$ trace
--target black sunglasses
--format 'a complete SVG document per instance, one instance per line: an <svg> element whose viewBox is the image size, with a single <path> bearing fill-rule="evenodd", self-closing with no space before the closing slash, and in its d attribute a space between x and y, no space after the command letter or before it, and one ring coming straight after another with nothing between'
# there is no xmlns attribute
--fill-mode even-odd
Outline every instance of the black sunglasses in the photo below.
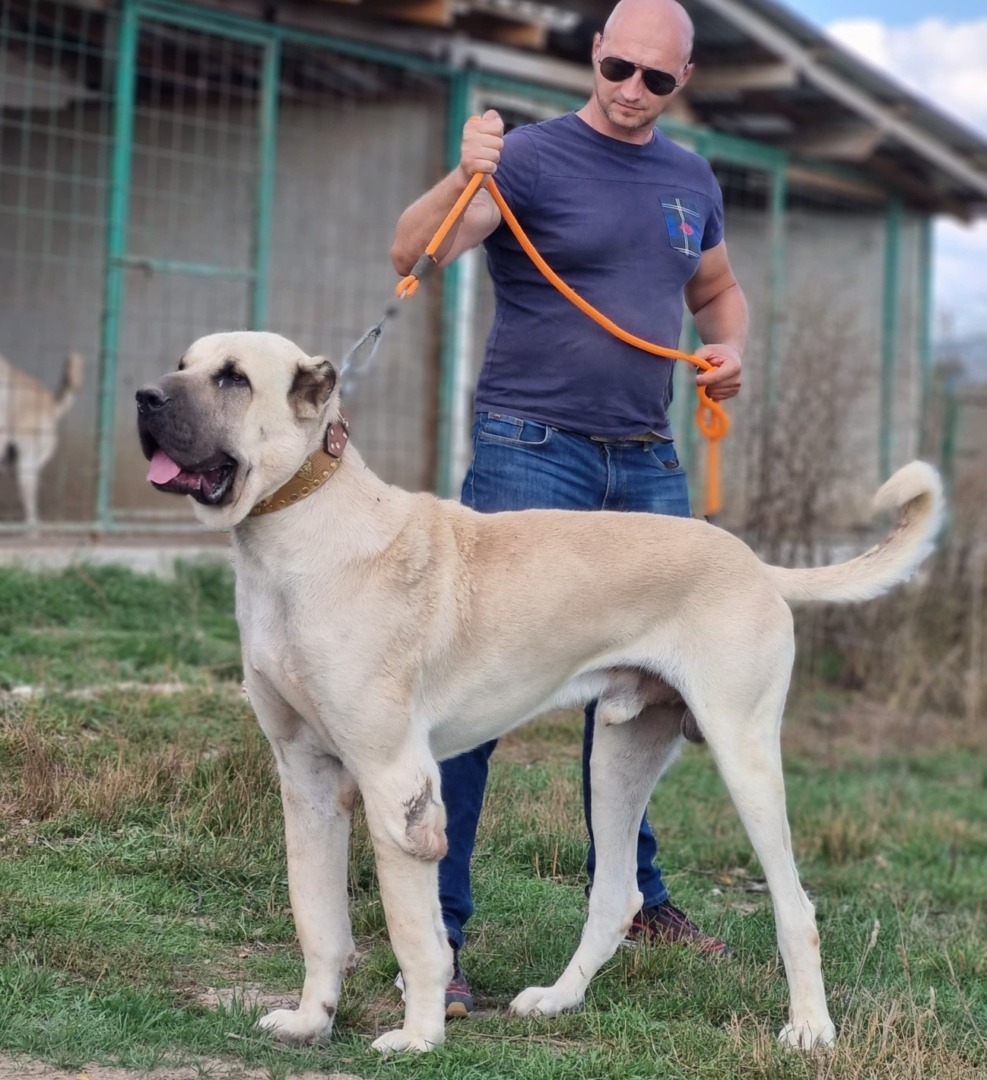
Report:
<svg viewBox="0 0 987 1080"><path fill-rule="evenodd" d="M679 85L674 75L662 70L647 68L624 59L609 56L600 59L599 66L601 75L610 82L621 82L627 80L637 71L641 71L644 84L648 91L657 96L667 96Z"/></svg>

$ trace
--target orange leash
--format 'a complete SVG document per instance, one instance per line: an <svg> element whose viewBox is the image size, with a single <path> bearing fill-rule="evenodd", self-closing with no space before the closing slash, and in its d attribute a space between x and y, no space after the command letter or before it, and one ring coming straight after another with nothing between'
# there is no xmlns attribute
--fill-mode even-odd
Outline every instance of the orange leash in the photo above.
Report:
<svg viewBox="0 0 987 1080"><path fill-rule="evenodd" d="M714 368L710 362L696 355L658 345L626 332L582 298L553 271L534 247L505 201L492 176L478 172L472 176L466 188L446 217L411 271L396 287L396 294L403 299L413 295L423 277L436 266L435 254L484 181L503 217L522 248L545 278L580 310L620 340L653 355L687 362L705 371ZM721 510L721 479L719 441L729 432L729 417L721 404L709 398L705 386L697 386L699 401L696 416L697 427L708 443L706 478L706 515L713 516Z"/></svg>

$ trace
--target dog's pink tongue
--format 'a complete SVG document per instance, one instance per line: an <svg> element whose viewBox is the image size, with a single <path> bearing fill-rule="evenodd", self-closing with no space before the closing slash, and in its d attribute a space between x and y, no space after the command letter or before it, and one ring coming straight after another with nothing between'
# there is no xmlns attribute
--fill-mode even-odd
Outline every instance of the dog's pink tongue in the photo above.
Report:
<svg viewBox="0 0 987 1080"><path fill-rule="evenodd" d="M159 449L153 455L146 478L148 482L159 484L166 484L181 472L181 467L174 462L165 452Z"/></svg>

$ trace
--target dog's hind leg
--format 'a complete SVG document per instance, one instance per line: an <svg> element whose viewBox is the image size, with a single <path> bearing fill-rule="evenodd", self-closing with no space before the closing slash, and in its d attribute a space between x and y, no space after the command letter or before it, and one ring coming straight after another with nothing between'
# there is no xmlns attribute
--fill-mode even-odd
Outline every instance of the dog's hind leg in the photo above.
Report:
<svg viewBox="0 0 987 1080"><path fill-rule="evenodd" d="M832 1043L836 1031L828 1013L821 969L820 944L812 905L801 886L793 855L786 809L779 734L788 682L787 672L769 674L755 697L756 703L746 716L738 715L738 700L750 699L750 673L759 669L756 659L748 657L744 666L744 687L730 686L721 667L715 702L708 702L696 713L707 743L748 834L764 872L774 906L778 942L789 986L791 1016L779 1036L785 1044L806 1049Z"/></svg>
<svg viewBox="0 0 987 1080"><path fill-rule="evenodd" d="M348 910L347 881L348 845L352 809L357 796L356 785L338 760L328 755L297 719L293 728L271 728L269 712L258 706L258 694L252 690L251 699L271 742L280 775L287 853L289 893L294 921L305 964L305 977L299 1008L274 1010L259 1020L259 1026L270 1031L280 1041L310 1044L327 1039L332 1030L343 978L356 958Z"/></svg>
<svg viewBox="0 0 987 1080"><path fill-rule="evenodd" d="M381 1035L372 1046L383 1053L406 1050L427 1051L445 1040L445 988L452 974L452 956L438 901L438 862L446 853L445 810L441 801L439 769L427 746L395 750L375 761L359 779L376 858L380 889L391 943L404 980L406 1007L403 1027Z"/></svg>
<svg viewBox="0 0 987 1080"><path fill-rule="evenodd" d="M510 1011L519 1015L552 1015L581 1006L588 984L601 966L614 955L642 902L635 875L635 849L640 822L656 782L662 771L673 761L681 740L682 703L648 707L637 717L619 725L596 724L591 762L593 831L596 843L597 861L587 918L578 948L561 976L552 987L528 987L513 1000Z"/></svg>

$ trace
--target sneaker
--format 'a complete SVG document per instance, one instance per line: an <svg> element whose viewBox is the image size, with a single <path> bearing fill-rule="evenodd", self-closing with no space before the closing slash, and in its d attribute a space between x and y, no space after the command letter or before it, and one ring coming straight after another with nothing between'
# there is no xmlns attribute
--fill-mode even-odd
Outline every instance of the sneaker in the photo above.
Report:
<svg viewBox="0 0 987 1080"><path fill-rule="evenodd" d="M729 956L730 950L726 943L705 933L679 909L667 900L660 905L643 909L634 917L628 935L629 940L663 945L676 944L686 944L694 947L703 955L720 958Z"/></svg>
<svg viewBox="0 0 987 1080"><path fill-rule="evenodd" d="M473 997L468 983L463 973L459 960L459 949L453 949L454 967L452 978L446 988L445 996L446 1018L464 1018L473 1011Z"/></svg>
<svg viewBox="0 0 987 1080"><path fill-rule="evenodd" d="M446 1019L467 1017L473 1010L473 997L459 962L458 949L453 948L454 968L452 978L446 988L445 998L446 1014ZM401 994L401 1001L405 1002L405 987L402 973L399 971L394 984Z"/></svg>

